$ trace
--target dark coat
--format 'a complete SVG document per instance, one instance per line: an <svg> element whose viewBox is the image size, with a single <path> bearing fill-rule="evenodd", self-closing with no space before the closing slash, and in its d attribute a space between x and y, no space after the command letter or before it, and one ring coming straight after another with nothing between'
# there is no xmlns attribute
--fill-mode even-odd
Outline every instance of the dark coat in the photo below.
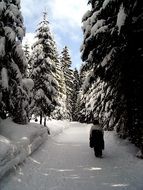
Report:
<svg viewBox="0 0 143 190"><path fill-rule="evenodd" d="M90 133L90 137L89 141L90 141L89 145L91 148L96 147L99 149L104 149L104 140L102 128L101 130L98 125L98 127L93 126L91 129Z"/></svg>

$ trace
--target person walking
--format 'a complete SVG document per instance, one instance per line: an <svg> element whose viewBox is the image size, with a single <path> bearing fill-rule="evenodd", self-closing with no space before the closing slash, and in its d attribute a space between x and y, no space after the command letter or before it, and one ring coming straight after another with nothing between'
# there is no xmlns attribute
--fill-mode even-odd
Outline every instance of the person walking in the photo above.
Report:
<svg viewBox="0 0 143 190"><path fill-rule="evenodd" d="M101 159L102 155L102 151L104 148L104 133L102 127L100 125L98 120L96 119L94 119L93 122L93 124L90 130L90 136L89 141L90 141L89 145L91 149L92 147L94 150L95 155L96 157L100 157Z"/></svg>

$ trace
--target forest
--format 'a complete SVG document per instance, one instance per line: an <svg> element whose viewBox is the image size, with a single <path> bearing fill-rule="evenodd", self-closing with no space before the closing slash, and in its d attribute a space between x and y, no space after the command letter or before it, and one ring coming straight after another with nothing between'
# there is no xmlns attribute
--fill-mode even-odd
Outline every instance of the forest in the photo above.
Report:
<svg viewBox="0 0 143 190"><path fill-rule="evenodd" d="M83 42L80 49L82 64L79 70L71 68L72 63L68 47L63 47L63 51L59 53L56 42L50 28L46 10L43 14L43 18L35 30L35 34L36 42L30 47L26 43L23 47L22 42L26 32L25 28L19 0L1 0L0 3L0 118L3 120L10 117L15 123L24 125L28 123L34 114L35 120L40 116L40 124L42 124L42 118L45 118L43 125L46 125L46 118L51 118L59 120L67 119L71 121L78 121L82 123L92 123L92 118L98 118L104 130L115 130L121 138L127 138L140 149L143 155L143 103L142 99L143 95L143 45L142 41L143 31L143 5L142 0L90 0L86 2L92 7L83 16L82 20Z"/></svg>

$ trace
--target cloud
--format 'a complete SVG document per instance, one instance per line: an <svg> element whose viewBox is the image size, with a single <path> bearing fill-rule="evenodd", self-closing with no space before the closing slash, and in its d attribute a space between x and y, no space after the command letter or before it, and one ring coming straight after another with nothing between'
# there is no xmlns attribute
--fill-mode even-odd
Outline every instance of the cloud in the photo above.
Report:
<svg viewBox="0 0 143 190"><path fill-rule="evenodd" d="M29 33L31 32L27 33L26 34L23 40L23 44L28 43L29 45L34 43L36 41L35 34L36 33Z"/></svg>
<svg viewBox="0 0 143 190"><path fill-rule="evenodd" d="M22 42L23 46L26 44L28 44L28 45L30 49L29 48L30 52L32 52L31 48L34 43L36 42L35 33L29 33L31 32L27 33L26 34Z"/></svg>
<svg viewBox="0 0 143 190"><path fill-rule="evenodd" d="M73 27L76 27L81 25L81 19L83 14L87 9L87 5L86 0L56 0L52 0L47 3L47 6L51 12L53 19L57 21L63 22L67 21L69 21L65 23Z"/></svg>
<svg viewBox="0 0 143 190"><path fill-rule="evenodd" d="M25 39L24 37L25 42L26 40L31 44L33 43L33 39L34 33L37 28L38 23L42 20L42 12L46 9L47 9L48 15L48 19L50 23L50 28L54 36L59 51L61 51L64 46L68 46L71 51L71 55L74 67L77 64L79 68L79 63L81 62L79 50L81 45L83 36L82 37L81 22L82 17L84 14L88 9L87 4L87 0L40 0L40 4L38 0L21 0L22 13L24 17L24 21L26 28L27 33Z"/></svg>
<svg viewBox="0 0 143 190"><path fill-rule="evenodd" d="M22 12L24 16L30 19L32 18L39 17L44 9L46 2L46 0L41 0L39 4L39 0L21 0L21 6Z"/></svg>
<svg viewBox="0 0 143 190"><path fill-rule="evenodd" d="M70 31L71 29L74 30L81 27L81 20L83 15L87 10L87 0L47 0L40 0L40 2L39 4L39 0L21 0L21 7L22 13L24 17L24 21L27 27L28 32L32 32L31 31L28 30L32 30L33 33L34 32L36 28L38 23L39 23L43 16L42 14L45 9L47 10L48 14L48 18L51 24L54 29L59 30L65 32L65 33Z"/></svg>
<svg viewBox="0 0 143 190"><path fill-rule="evenodd" d="M54 39L56 42L57 47L59 52L61 52L62 48L63 50L64 44L62 37L57 33L54 35Z"/></svg>
<svg viewBox="0 0 143 190"><path fill-rule="evenodd" d="M80 67L82 62L80 58L80 53L79 52L75 54L74 55L72 58L72 67L74 68L78 68L76 69L80 70Z"/></svg>

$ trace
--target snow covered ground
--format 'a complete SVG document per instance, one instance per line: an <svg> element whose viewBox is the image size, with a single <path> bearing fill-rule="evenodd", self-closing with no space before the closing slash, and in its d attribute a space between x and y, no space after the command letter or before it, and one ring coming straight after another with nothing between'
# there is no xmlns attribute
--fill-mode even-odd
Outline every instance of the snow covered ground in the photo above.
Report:
<svg viewBox="0 0 143 190"><path fill-rule="evenodd" d="M47 130L48 128L50 132L50 136L54 136L62 132L63 132L63 130L71 126L70 122L67 120L61 120L63 121L59 120L56 120L52 119L52 120L47 118L46 124L47 126ZM38 124L40 123L40 119L41 118L37 117L37 122L35 122L34 118L32 118L31 123L35 123ZM42 124L44 124L44 119L43 117Z"/></svg>
<svg viewBox="0 0 143 190"><path fill-rule="evenodd" d="M88 142L89 135L90 125L83 124L71 122L72 123L64 122L49 121L48 126L53 129L47 141L22 164L18 166L16 170L3 178L0 183L0 190L89 190L143 190L143 160L137 158L135 155L138 150L131 144L126 140L122 140L117 137L113 132L105 132L105 150L103 154L104 158L103 159L95 158L94 154L93 149L89 148L89 140ZM56 129L61 128L61 132L56 135Z"/></svg>
<svg viewBox="0 0 143 190"><path fill-rule="evenodd" d="M16 165L24 161L26 157L35 151L47 138L47 129L44 127L40 125L34 123L30 123L26 125L19 125L15 123L10 119L5 119L7 120L0 120L0 178L7 172Z"/></svg>
<svg viewBox="0 0 143 190"><path fill-rule="evenodd" d="M59 134L64 131L64 129L68 128L72 125L71 124L68 120L60 121L62 120L50 120L48 121L47 122L47 127L49 128L50 132L50 136L54 136L58 134Z"/></svg>

